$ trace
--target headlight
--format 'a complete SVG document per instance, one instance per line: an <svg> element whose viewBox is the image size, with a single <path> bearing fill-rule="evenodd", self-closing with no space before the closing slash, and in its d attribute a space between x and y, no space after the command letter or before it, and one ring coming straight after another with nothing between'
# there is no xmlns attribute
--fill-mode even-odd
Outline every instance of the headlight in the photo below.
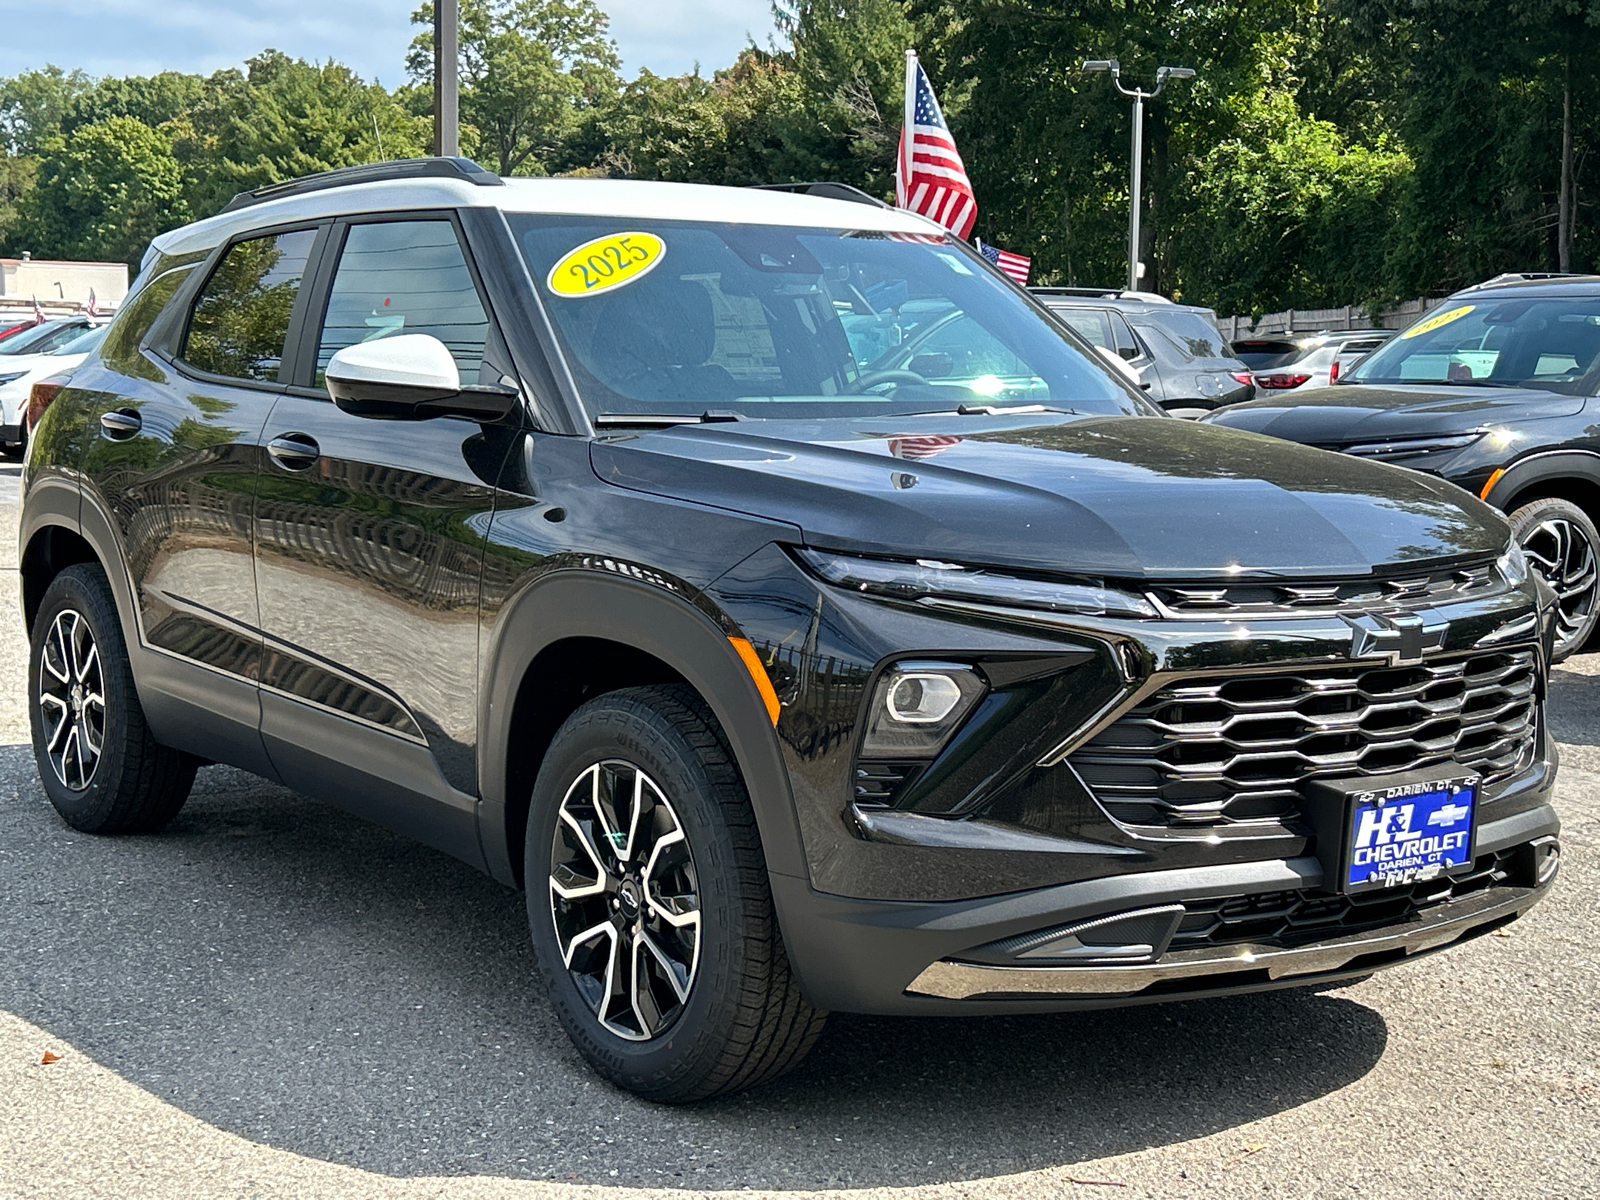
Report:
<svg viewBox="0 0 1600 1200"><path fill-rule="evenodd" d="M798 557L826 582L862 592L907 600L957 600L1095 616L1153 618L1158 614L1144 597L1109 587L1097 579L1042 579L998 573L986 569L925 559L906 562L797 550Z"/></svg>
<svg viewBox="0 0 1600 1200"><path fill-rule="evenodd" d="M939 662L904 661L895 664L881 675L872 696L861 754L862 759L924 758L936 755L986 692L986 684L974 669L968 665Z"/></svg>
<svg viewBox="0 0 1600 1200"><path fill-rule="evenodd" d="M24 377L28 373L26 370L0 374L0 386L6 385Z"/></svg>
<svg viewBox="0 0 1600 1200"><path fill-rule="evenodd" d="M1466 434L1445 436L1401 439L1389 441L1357 444L1344 447L1343 452L1349 455L1382 459L1413 457L1461 449L1471 445L1481 439L1487 431L1477 430Z"/></svg>
<svg viewBox="0 0 1600 1200"><path fill-rule="evenodd" d="M1505 582L1514 587L1519 586L1527 580L1530 568L1526 555L1520 545L1513 541L1497 561L1497 568Z"/></svg>

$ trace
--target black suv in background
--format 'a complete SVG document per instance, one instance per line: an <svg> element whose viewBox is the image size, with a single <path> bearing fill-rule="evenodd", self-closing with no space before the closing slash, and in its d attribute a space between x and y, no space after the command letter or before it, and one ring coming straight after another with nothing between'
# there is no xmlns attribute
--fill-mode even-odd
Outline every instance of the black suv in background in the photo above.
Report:
<svg viewBox="0 0 1600 1200"><path fill-rule="evenodd" d="M1263 399L1208 418L1217 423L1428 472L1451 481L1506 513L1530 562L1557 593L1559 612L1554 657L1558 662L1588 643L1600 618L1600 432L1595 396L1600 395L1600 277L1545 279L1508 276L1459 292L1357 364L1332 387L1297 389L1293 394Z"/></svg>
<svg viewBox="0 0 1600 1200"><path fill-rule="evenodd" d="M500 179L460 160L417 160L335 173L238 197L223 214L160 237L100 350L44 408L28 461L20 536L33 744L45 792L74 828L101 834L158 829L181 809L201 762L229 762L417 837L525 891L538 975L567 1033L599 1073L650 1098L684 1101L750 1086L793 1067L818 1036L826 1011L955 1015L1092 1007L1345 981L1500 927L1538 902L1558 871L1553 755L1543 724L1549 600L1494 510L1426 475L1170 419L956 238L907 212L816 196L644 182ZM937 325L937 362L865 369Z"/></svg>
<svg viewBox="0 0 1600 1200"><path fill-rule="evenodd" d="M1251 399L1256 393L1247 366L1232 354L1217 327L1212 309L1177 304L1156 294L1084 288L1038 287L1029 290L1059 319L1092 344L1125 360L1136 373L1146 394L1172 415L1193 418L1215 409Z"/></svg>

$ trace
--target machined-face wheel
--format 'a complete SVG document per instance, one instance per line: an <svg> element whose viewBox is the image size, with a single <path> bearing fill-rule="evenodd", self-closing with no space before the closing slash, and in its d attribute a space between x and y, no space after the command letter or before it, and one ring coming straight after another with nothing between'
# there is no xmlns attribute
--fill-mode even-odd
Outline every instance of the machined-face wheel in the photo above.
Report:
<svg viewBox="0 0 1600 1200"><path fill-rule="evenodd" d="M561 804L551 846L548 886L552 919L563 963L574 985L605 1030L626 1040L645 1041L664 1033L680 1016L694 986L699 961L701 918L698 877L683 825L661 788L644 771L622 760L602 760L582 771L567 789Z"/></svg>
<svg viewBox="0 0 1600 1200"><path fill-rule="evenodd" d="M1520 541L1531 567L1539 572L1557 595L1556 656L1562 657L1578 648L1593 626L1597 605L1600 601L1600 572L1597 568L1596 548L1584 529L1560 515L1549 515L1523 532Z"/></svg>
<svg viewBox="0 0 1600 1200"><path fill-rule="evenodd" d="M59 611L39 649L38 703L43 726L45 753L59 782L71 791L82 792L90 786L101 757L106 727L105 689L99 651L87 618L73 608Z"/></svg>

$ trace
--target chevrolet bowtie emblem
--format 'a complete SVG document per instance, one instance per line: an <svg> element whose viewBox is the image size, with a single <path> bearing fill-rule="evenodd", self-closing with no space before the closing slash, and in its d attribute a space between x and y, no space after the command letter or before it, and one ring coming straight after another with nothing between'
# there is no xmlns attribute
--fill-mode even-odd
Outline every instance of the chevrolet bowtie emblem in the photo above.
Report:
<svg viewBox="0 0 1600 1200"><path fill-rule="evenodd" d="M1369 613L1342 618L1352 631L1350 658L1357 659L1387 657L1392 666L1419 664L1426 653L1439 650L1444 646L1449 628L1447 621L1429 622L1422 613L1383 614Z"/></svg>

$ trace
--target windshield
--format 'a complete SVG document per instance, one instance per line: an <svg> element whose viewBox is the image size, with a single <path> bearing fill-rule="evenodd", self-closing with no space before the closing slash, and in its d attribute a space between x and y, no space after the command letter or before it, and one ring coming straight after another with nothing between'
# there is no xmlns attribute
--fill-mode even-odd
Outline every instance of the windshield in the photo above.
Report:
<svg viewBox="0 0 1600 1200"><path fill-rule="evenodd" d="M591 416L697 418L708 412L744 417L829 417L947 411L962 405L1044 404L1093 414L1144 414L1151 411L1074 340L959 245L935 236L771 226L509 215Z"/></svg>
<svg viewBox="0 0 1600 1200"><path fill-rule="evenodd" d="M49 352L58 356L86 354L94 350L104 338L108 326L102 326L85 331Z"/></svg>
<svg viewBox="0 0 1600 1200"><path fill-rule="evenodd" d="M1440 384L1534 388L1579 395L1600 353L1600 296L1501 300L1487 299L1461 304L1452 303L1408 328L1359 363L1346 379L1357 384Z"/></svg>

